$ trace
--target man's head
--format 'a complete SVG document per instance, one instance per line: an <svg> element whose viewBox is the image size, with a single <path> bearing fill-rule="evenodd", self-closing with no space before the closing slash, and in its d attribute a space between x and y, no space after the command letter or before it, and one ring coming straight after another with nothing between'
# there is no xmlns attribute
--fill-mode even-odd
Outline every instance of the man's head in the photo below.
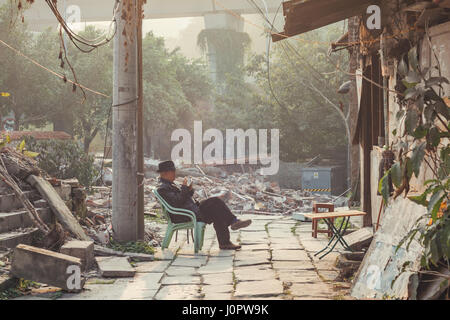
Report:
<svg viewBox="0 0 450 320"><path fill-rule="evenodd" d="M168 160L170 161L164 161L160 163L159 163L157 172L161 173L160 174L160 177L171 182L173 182L175 180L176 174L175 175L176 171L173 161Z"/></svg>

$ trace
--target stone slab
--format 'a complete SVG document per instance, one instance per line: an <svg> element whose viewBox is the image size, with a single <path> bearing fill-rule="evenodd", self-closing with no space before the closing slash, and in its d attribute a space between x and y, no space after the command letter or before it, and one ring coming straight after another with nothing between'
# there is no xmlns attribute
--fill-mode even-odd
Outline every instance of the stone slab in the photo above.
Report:
<svg viewBox="0 0 450 320"><path fill-rule="evenodd" d="M233 257L235 253L235 251L231 250L221 250L221 249L217 247L211 249L208 254L211 257L224 257L229 256Z"/></svg>
<svg viewBox="0 0 450 320"><path fill-rule="evenodd" d="M76 257L80 259L82 264L83 270L87 270L91 268L94 264L94 241L83 241L73 240L67 242L61 247L60 252L64 254Z"/></svg>
<svg viewBox="0 0 450 320"><path fill-rule="evenodd" d="M371 241L372 241L374 232L372 227L365 227L351 233L345 236L344 235L344 239L352 250L355 251L359 251L369 246Z"/></svg>
<svg viewBox="0 0 450 320"><path fill-rule="evenodd" d="M102 277L133 277L137 271L133 268L126 257L96 257L95 259L99 267Z"/></svg>
<svg viewBox="0 0 450 320"><path fill-rule="evenodd" d="M270 253L268 249L264 251L254 251L250 252L246 251L240 251L236 252L235 256L235 260L238 261L245 261L260 260L269 261L270 257Z"/></svg>
<svg viewBox="0 0 450 320"><path fill-rule="evenodd" d="M168 260L170 261L174 259L175 255L175 253L173 253L177 250L167 249L161 250L161 248L158 248L154 254L155 261L156 260Z"/></svg>
<svg viewBox="0 0 450 320"><path fill-rule="evenodd" d="M269 250L269 246L268 243L261 243L257 244L253 244L243 245L240 251L254 251Z"/></svg>
<svg viewBox="0 0 450 320"><path fill-rule="evenodd" d="M193 276L197 274L196 269L193 267L184 267L174 266L170 266L169 268L165 270L166 275L169 276Z"/></svg>
<svg viewBox="0 0 450 320"><path fill-rule="evenodd" d="M264 281L253 281L239 282L236 286L236 290L234 296L237 297L255 297L272 296L279 295L283 294L283 286L281 281L275 280L268 280Z"/></svg>
<svg viewBox="0 0 450 320"><path fill-rule="evenodd" d="M201 298L200 291L200 287L197 285L176 285L178 286L171 285L167 285L169 286L164 286L159 290L154 299L159 300L182 300L199 299Z"/></svg>
<svg viewBox="0 0 450 320"><path fill-rule="evenodd" d="M272 253L272 260L275 261L291 261L310 260L305 250L273 250Z"/></svg>
<svg viewBox="0 0 450 320"><path fill-rule="evenodd" d="M359 299L366 298L382 298L386 295L401 299L405 299L409 297L409 286L411 274L422 268L420 262L424 249L422 245L418 242L417 237L410 243L407 250L405 242L398 249L397 247L401 240L406 236L408 232L414 228L423 227L428 219L423 219L427 212L426 208L413 202L406 198L400 197L388 203L381 220L381 225L374 237L358 271L355 275L351 292L352 296ZM410 262L406 272L401 272L401 266L406 262ZM397 280L392 284L393 278Z"/></svg>
<svg viewBox="0 0 450 320"><path fill-rule="evenodd" d="M200 284L202 279L198 276L175 276L171 277L167 276L161 280L161 284L166 285L179 285L196 284Z"/></svg>
<svg viewBox="0 0 450 320"><path fill-rule="evenodd" d="M232 284L233 282L233 276L231 272L227 272L229 273L223 273L205 274L202 276L203 282L204 284L209 285L225 285Z"/></svg>
<svg viewBox="0 0 450 320"><path fill-rule="evenodd" d="M128 288L138 290L158 290L161 285L160 281L164 275L164 273L138 273L129 283L127 287Z"/></svg>
<svg viewBox="0 0 450 320"><path fill-rule="evenodd" d="M136 263L135 269L137 273L158 273L163 272L167 269L171 262L170 260L162 260L158 261L144 262Z"/></svg>
<svg viewBox="0 0 450 320"><path fill-rule="evenodd" d="M225 293L232 293L233 289L233 285L229 284L230 285L204 285L202 288L202 292L206 294L210 294Z"/></svg>
<svg viewBox="0 0 450 320"><path fill-rule="evenodd" d="M235 268L234 271L235 276L238 281L258 281L275 279L276 275L273 269L266 268L262 268L255 266L250 266L252 267L247 267Z"/></svg>
<svg viewBox="0 0 450 320"><path fill-rule="evenodd" d="M310 260L303 260L299 261L273 261L273 267L274 269L287 270L315 270L314 266Z"/></svg>
<svg viewBox="0 0 450 320"><path fill-rule="evenodd" d="M67 280L74 274L67 268L72 267L78 267L81 272L81 260L78 258L55 252L22 244L19 244L14 250L13 254L11 272L15 277L38 282L61 288L65 290L73 290L73 288L68 288L73 283ZM82 289L84 285L85 280L81 275L80 289Z"/></svg>
<svg viewBox="0 0 450 320"><path fill-rule="evenodd" d="M321 281L318 275L315 271L311 270L293 270L279 269L278 274L280 281L286 282L297 283L309 283Z"/></svg>
<svg viewBox="0 0 450 320"><path fill-rule="evenodd" d="M193 267L200 267L206 264L207 257L205 256L177 256L173 262L172 261L172 266Z"/></svg>
<svg viewBox="0 0 450 320"><path fill-rule="evenodd" d="M295 283L290 286L288 290L294 297L303 297L307 296L318 297L330 298L335 294L331 287L324 283L320 281L319 282L309 283Z"/></svg>
<svg viewBox="0 0 450 320"><path fill-rule="evenodd" d="M75 294L65 294L58 300L120 300L124 294L131 279L127 278L123 278L114 280L116 281L112 284L86 284L85 288L82 292Z"/></svg>
<svg viewBox="0 0 450 320"><path fill-rule="evenodd" d="M198 273L203 275L204 274L213 274L230 273L233 271L233 267L229 265L223 264L209 264L208 262L208 265L201 267L198 269Z"/></svg>
<svg viewBox="0 0 450 320"><path fill-rule="evenodd" d="M272 243L270 244L270 248L274 250L295 250L302 249L302 247L298 242L292 243L288 242L290 243Z"/></svg>

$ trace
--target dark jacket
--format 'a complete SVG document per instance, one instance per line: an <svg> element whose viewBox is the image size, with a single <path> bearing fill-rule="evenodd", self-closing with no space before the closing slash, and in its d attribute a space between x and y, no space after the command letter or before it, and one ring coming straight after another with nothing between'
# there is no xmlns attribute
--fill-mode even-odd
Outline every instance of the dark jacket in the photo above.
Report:
<svg viewBox="0 0 450 320"><path fill-rule="evenodd" d="M195 202L192 198L194 191L189 189L187 186L183 185L179 188L173 183L160 177L157 191L170 205L176 208L181 208L193 211L198 218L200 212L198 202ZM186 222L190 219L184 216L183 216L170 214L172 222L177 223Z"/></svg>

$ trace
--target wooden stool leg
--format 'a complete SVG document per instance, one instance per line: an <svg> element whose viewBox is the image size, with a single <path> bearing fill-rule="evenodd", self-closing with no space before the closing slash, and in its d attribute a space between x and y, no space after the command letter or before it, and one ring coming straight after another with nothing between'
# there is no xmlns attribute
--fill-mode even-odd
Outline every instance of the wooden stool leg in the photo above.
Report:
<svg viewBox="0 0 450 320"><path fill-rule="evenodd" d="M313 238L317 238L317 235L318 223L317 219L313 219L312 222L312 236Z"/></svg>
<svg viewBox="0 0 450 320"><path fill-rule="evenodd" d="M313 238L317 238L317 221L316 219L312 219L312 236ZM317 211L317 207L315 202L314 201L312 210L315 214Z"/></svg>

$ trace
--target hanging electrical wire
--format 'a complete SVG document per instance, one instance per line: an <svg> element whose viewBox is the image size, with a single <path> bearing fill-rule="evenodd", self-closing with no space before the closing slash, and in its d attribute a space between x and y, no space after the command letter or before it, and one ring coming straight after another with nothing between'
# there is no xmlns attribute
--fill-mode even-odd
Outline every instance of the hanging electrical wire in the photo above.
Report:
<svg viewBox="0 0 450 320"><path fill-rule="evenodd" d="M94 39L88 39L77 33L73 31L71 27L67 23L64 18L59 11L56 1L52 0L45 0L45 1L56 18L60 25L60 29L62 28L65 32L65 34L76 47L81 51L85 53L88 53L101 46L105 45L111 41L114 37L117 31L116 14L121 0L116 0L114 5L113 12L113 16L109 26L108 32L106 35L102 35ZM114 30L111 35L111 33L114 25ZM87 46L82 48L82 45Z"/></svg>

